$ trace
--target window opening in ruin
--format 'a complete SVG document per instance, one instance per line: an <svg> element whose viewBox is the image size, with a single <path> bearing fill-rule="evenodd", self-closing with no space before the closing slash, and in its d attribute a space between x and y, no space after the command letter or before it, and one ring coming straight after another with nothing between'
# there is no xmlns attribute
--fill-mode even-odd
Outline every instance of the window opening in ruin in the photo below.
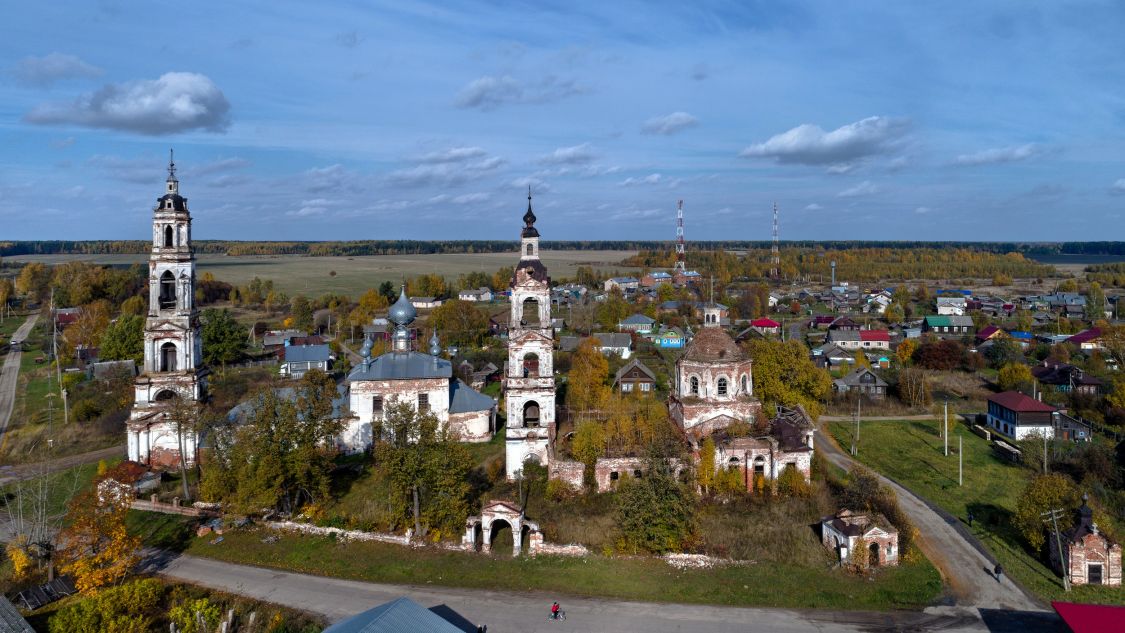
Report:
<svg viewBox="0 0 1125 633"><path fill-rule="evenodd" d="M372 404L373 418L377 419L381 419L383 416L383 396L372 396Z"/></svg>
<svg viewBox="0 0 1125 633"><path fill-rule="evenodd" d="M430 411L429 394L427 393L419 393L418 396L418 400L417 409L419 413L427 413Z"/></svg>
<svg viewBox="0 0 1125 633"><path fill-rule="evenodd" d="M1102 584L1102 565L1098 564L1090 564L1088 567L1088 584L1094 585L1098 585Z"/></svg>
<svg viewBox="0 0 1125 633"><path fill-rule="evenodd" d="M534 401L530 401L524 405L523 416L523 427L537 427L540 423L540 409L538 404Z"/></svg>
<svg viewBox="0 0 1125 633"><path fill-rule="evenodd" d="M169 248L173 247L174 236L174 232L172 226L166 226L164 232L164 247Z"/></svg>
<svg viewBox="0 0 1125 633"><path fill-rule="evenodd" d="M694 376L690 378L690 394L696 396L699 394L699 379Z"/></svg>
<svg viewBox="0 0 1125 633"><path fill-rule="evenodd" d="M633 473L634 477L638 479L642 478L642 471L638 469L639 470L634 470Z"/></svg>
<svg viewBox="0 0 1125 633"><path fill-rule="evenodd" d="M161 309L170 309L176 307L176 281L172 271L166 271L160 276L159 289L159 305Z"/></svg>
<svg viewBox="0 0 1125 633"><path fill-rule="evenodd" d="M743 374L741 378L741 389L744 394L749 394L748 383L748 378L746 374Z"/></svg>
<svg viewBox="0 0 1125 633"><path fill-rule="evenodd" d="M617 471L612 471L610 474L610 480L612 481L616 481L618 480L620 475Z"/></svg>
<svg viewBox="0 0 1125 633"><path fill-rule="evenodd" d="M717 382L717 392L719 396L726 396L728 391L728 382L726 378L719 378Z"/></svg>
<svg viewBox="0 0 1125 633"><path fill-rule="evenodd" d="M533 254L533 245L531 244L527 244L526 249L526 255L528 256L532 256Z"/></svg>
<svg viewBox="0 0 1125 633"><path fill-rule="evenodd" d="M525 326L537 327L540 326L539 302L534 298L529 298L524 300L522 305L521 324Z"/></svg>
<svg viewBox="0 0 1125 633"><path fill-rule="evenodd" d="M525 354L523 361L523 373L524 377L530 377L534 378L539 376L539 358L537 354L533 353Z"/></svg>
<svg viewBox="0 0 1125 633"><path fill-rule="evenodd" d="M168 342L160 346L160 371L165 372L171 372L176 371L177 367L176 348L175 344Z"/></svg>
<svg viewBox="0 0 1125 633"><path fill-rule="evenodd" d="M156 394L155 399L157 401L168 401L176 398L177 394L173 391L169 390L162 390Z"/></svg>
<svg viewBox="0 0 1125 633"><path fill-rule="evenodd" d="M872 543L869 548L869 567L877 567L879 564L879 547L878 543Z"/></svg>

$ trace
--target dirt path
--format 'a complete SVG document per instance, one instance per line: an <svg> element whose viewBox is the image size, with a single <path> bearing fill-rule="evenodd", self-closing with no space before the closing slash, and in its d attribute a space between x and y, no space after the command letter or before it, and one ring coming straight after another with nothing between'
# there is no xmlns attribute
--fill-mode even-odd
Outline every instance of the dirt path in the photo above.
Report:
<svg viewBox="0 0 1125 633"><path fill-rule="evenodd" d="M13 346L0 369L0 447L3 443L3 437L8 425L13 410L17 392L19 371L22 353L21 349ZM38 319L39 314L33 314L16 330L11 339L13 343L22 341L26 338Z"/></svg>
<svg viewBox="0 0 1125 633"><path fill-rule="evenodd" d="M914 414L912 415L872 416L863 416L861 420L883 421L904 420L933 420L939 417L931 414ZM855 418L850 415L823 415L819 417L819 421L851 421Z"/></svg>
<svg viewBox="0 0 1125 633"><path fill-rule="evenodd" d="M76 466L116 457L124 457L126 449L124 445L112 447L75 455L66 456L40 462L23 464L12 466L0 466L0 486L11 482L34 478L48 472L63 470Z"/></svg>
<svg viewBox="0 0 1125 633"><path fill-rule="evenodd" d="M982 609L1012 609L1022 611L1043 611L1046 607L1013 583L1005 574L999 582L990 574L996 562L985 554L956 528L959 520L954 517L944 517L907 489L879 474L883 482L895 490L899 503L919 531L919 544L924 553L938 568L950 586L959 606L976 607ZM849 470L854 463L819 426L816 432L816 447L831 463Z"/></svg>

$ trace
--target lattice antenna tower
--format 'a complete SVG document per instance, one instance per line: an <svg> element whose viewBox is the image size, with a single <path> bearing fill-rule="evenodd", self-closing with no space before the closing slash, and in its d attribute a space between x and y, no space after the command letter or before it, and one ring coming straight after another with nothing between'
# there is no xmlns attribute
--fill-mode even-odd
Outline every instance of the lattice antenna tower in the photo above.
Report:
<svg viewBox="0 0 1125 633"><path fill-rule="evenodd" d="M683 200L678 201L677 217L676 240L676 260L674 270L682 273L686 272L686 260L684 239Z"/></svg>
<svg viewBox="0 0 1125 633"><path fill-rule="evenodd" d="M780 277L779 235L779 215L777 203L774 201L773 208L772 235L771 260L771 271L770 276L775 279Z"/></svg>

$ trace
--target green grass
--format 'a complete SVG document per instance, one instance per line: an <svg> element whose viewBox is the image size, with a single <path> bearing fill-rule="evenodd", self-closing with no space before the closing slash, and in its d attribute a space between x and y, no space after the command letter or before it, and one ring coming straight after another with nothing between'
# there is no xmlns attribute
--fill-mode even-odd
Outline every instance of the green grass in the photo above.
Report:
<svg viewBox="0 0 1125 633"><path fill-rule="evenodd" d="M490 441L478 443L465 443L463 444L469 452L476 464L483 466L490 460L504 454L505 448L505 433L502 430L493 436Z"/></svg>
<svg viewBox="0 0 1125 633"><path fill-rule="evenodd" d="M881 570L872 581L833 568L817 569L781 563L759 564L710 570L677 571L660 560L650 558L560 557L512 558L428 549L413 550L382 543L344 543L328 538L283 534L277 543L263 544L262 537L274 533L263 530L227 531L221 544L211 546L208 538L191 538L186 553L231 562L365 581L417 585L431 584L505 591L537 591L603 598L668 602L797 608L860 609L919 608L933 603L942 591L939 573L926 561Z"/></svg>
<svg viewBox="0 0 1125 633"><path fill-rule="evenodd" d="M339 257L312 257L288 255L268 256L229 256L218 254L197 254L199 274L212 273L219 280L243 286L255 277L273 280L276 288L290 295L299 294L318 296L329 292L357 296L369 288L376 288L386 280L397 285L403 278L417 275L422 272L439 274L453 282L462 274L475 271L494 272L503 266L514 266L520 257L515 249L509 253L442 254ZM553 278L574 277L578 266L588 266L607 272L635 273L640 269L619 265L620 261L633 255L637 251L543 251L542 258ZM79 260L99 264L125 266L147 262L148 254L107 255L39 255L15 256L7 259L20 262L36 261L53 264Z"/></svg>
<svg viewBox="0 0 1125 633"><path fill-rule="evenodd" d="M967 511L972 510L975 518L971 530L1001 564L1010 576L1043 599L1116 604L1125 604L1125 595L1119 588L1101 587L1080 587L1068 594L1064 592L1061 578L1038 557L1027 550L1011 521L1019 497L1032 475L1031 470L996 458L987 440L971 433L961 424L951 424L950 456L943 455L943 443L938 433L939 421L862 421L857 459L967 523ZM828 428L840 446L846 449L851 445L854 426L848 422L830 422ZM963 438L964 486L958 486L957 434Z"/></svg>
<svg viewBox="0 0 1125 633"><path fill-rule="evenodd" d="M89 487L97 472L98 463L90 463L72 467L64 470L44 475L45 479L41 478L30 479L23 482L9 484L0 488L0 496L14 504L15 498L9 496L15 493L17 487L21 487L25 490L25 494L32 494L40 482L47 484L47 494L46 513L54 517L65 513L70 499L76 494ZM118 457L107 461L107 466L112 467L121 461Z"/></svg>

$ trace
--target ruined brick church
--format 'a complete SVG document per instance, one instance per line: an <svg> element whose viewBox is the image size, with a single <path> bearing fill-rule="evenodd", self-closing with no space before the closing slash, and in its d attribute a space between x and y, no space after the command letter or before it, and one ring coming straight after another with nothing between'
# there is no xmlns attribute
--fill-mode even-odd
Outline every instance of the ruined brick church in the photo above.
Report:
<svg viewBox="0 0 1125 633"><path fill-rule="evenodd" d="M171 405L178 399L201 400L205 394L207 370L203 367L199 312L195 305L195 258L191 243L191 220L186 199L180 193L174 160L170 160L165 192L157 201L153 214L152 243L149 261L149 303L144 332L144 363L142 372L135 380L135 401L127 425L127 450L129 460L165 468L179 466L181 449L187 464L195 464L199 437L194 429L180 429L170 415Z"/></svg>

